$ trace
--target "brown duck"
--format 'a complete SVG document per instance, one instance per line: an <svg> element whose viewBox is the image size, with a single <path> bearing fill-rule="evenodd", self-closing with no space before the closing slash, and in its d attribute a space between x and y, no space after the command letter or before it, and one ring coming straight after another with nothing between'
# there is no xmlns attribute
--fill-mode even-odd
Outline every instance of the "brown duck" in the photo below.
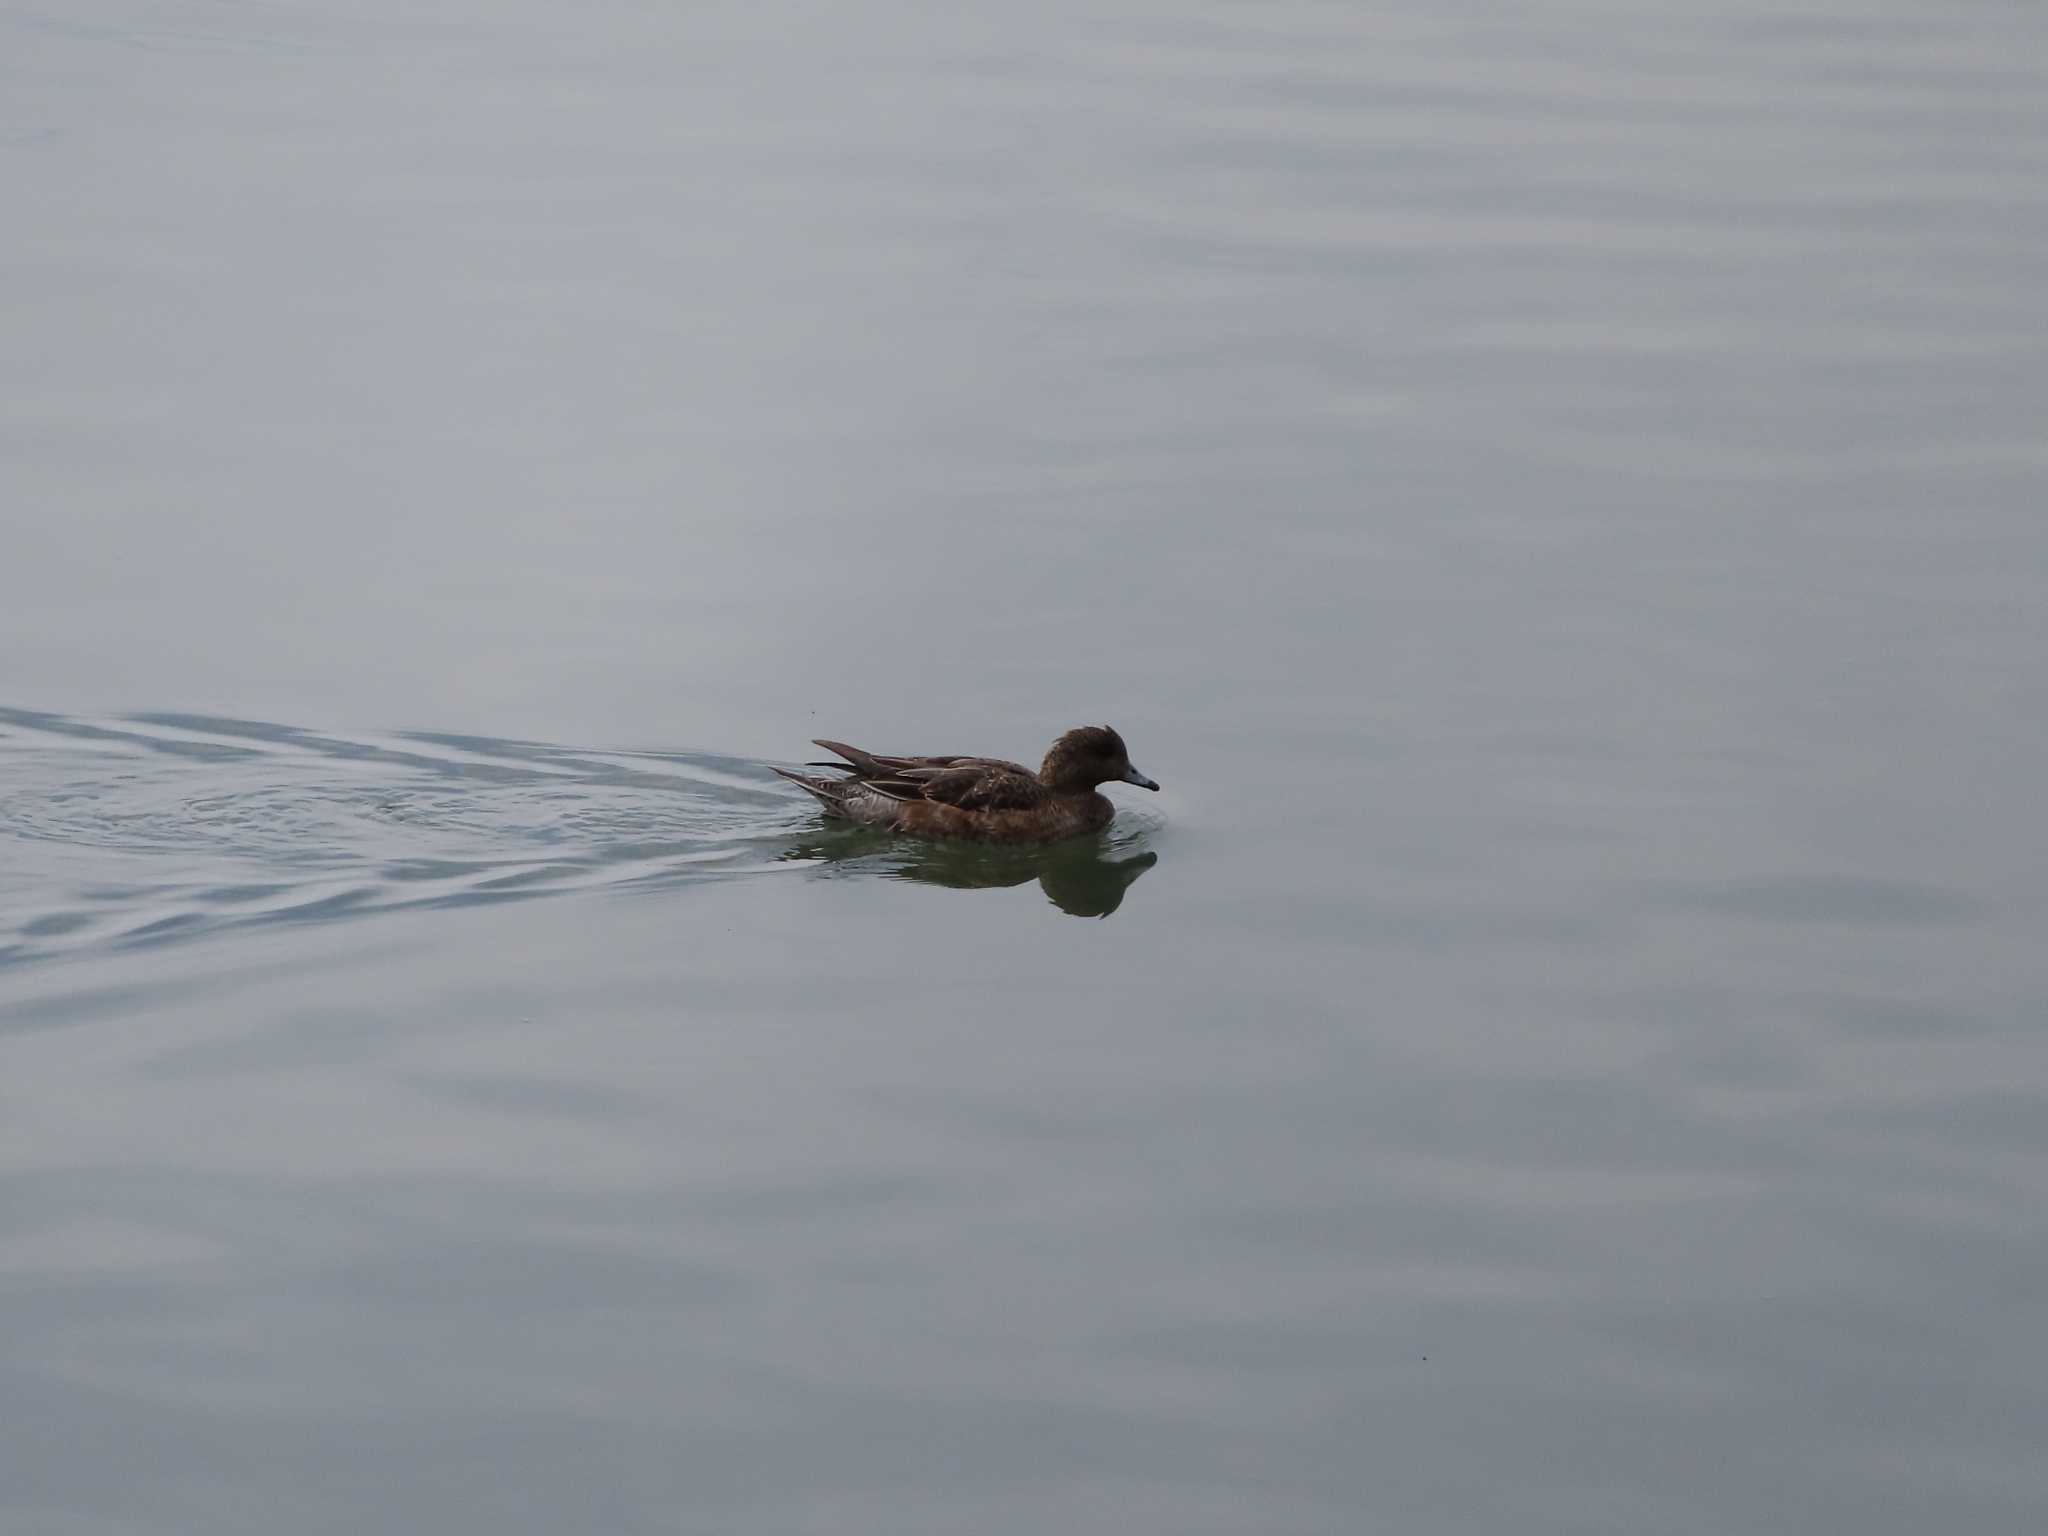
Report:
<svg viewBox="0 0 2048 1536"><path fill-rule="evenodd" d="M913 836L1004 844L1041 844L1103 829L1114 818L1115 806L1096 786L1116 780L1156 791L1160 786L1133 766L1122 738L1109 726L1084 726L1067 731L1053 744L1036 773L1013 761L967 756L881 756L821 738L815 742L846 761L805 765L841 771L846 777L830 778L777 768L773 771L801 786L819 801L828 816Z"/></svg>

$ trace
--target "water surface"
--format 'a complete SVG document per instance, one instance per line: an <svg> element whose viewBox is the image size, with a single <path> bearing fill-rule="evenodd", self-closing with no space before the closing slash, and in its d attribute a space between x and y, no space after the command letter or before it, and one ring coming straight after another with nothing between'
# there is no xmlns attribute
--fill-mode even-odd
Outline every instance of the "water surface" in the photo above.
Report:
<svg viewBox="0 0 2048 1536"><path fill-rule="evenodd" d="M2035 1300L2048 1262L2048 880L2048 474L2039 409L2048 392L2048 13L2020 5L1272 4L584 6L97 1L1 10L0 175L11 213L0 278L0 1306L0 1530L43 1533L504 1532L2012 1532L2048 1519L2048 1361ZM835 834L766 765L809 757L807 738L1034 759L1061 728L1107 719L1159 781L1096 843L1001 857Z"/></svg>

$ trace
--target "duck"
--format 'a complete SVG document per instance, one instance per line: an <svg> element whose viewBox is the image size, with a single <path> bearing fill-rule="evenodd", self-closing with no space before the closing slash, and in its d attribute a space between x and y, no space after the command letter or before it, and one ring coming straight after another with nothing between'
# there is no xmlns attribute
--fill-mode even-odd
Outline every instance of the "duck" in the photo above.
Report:
<svg viewBox="0 0 2048 1536"><path fill-rule="evenodd" d="M1115 816L1115 805L1097 789L1102 783L1123 782L1157 792L1161 786L1134 767L1122 737L1104 724L1069 729L1052 744L1037 771L1008 760L964 755L884 756L824 738L814 742L844 761L806 763L806 767L838 770L844 777L828 777L775 767L773 771L804 789L819 802L827 816L918 838L1012 845L1047 844L1103 830Z"/></svg>

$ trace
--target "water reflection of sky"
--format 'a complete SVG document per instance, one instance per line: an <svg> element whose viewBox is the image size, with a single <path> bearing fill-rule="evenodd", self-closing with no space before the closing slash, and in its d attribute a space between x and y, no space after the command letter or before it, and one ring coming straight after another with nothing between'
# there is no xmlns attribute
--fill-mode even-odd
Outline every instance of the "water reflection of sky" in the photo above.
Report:
<svg viewBox="0 0 2048 1536"><path fill-rule="evenodd" d="M2048 239L2048 13L2032 7L1351 5L235 7L109 2L0 24L10 71L0 129L12 237L0 247L0 949L0 1529L32 1531L1554 1531L2014 1531L2042 1525L2043 1050L2044 376L2038 253ZM1162 783L1099 843L1014 857L842 839L761 769L821 735L1031 759L1064 726L1108 718Z"/></svg>

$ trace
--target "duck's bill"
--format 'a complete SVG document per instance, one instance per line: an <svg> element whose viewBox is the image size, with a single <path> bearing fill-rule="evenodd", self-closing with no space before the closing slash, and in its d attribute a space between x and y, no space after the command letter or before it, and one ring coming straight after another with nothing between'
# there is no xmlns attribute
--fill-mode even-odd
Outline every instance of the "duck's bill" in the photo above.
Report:
<svg viewBox="0 0 2048 1536"><path fill-rule="evenodd" d="M1160 787L1158 783L1140 772L1134 767L1129 767L1121 777L1122 781L1150 790L1157 791Z"/></svg>

